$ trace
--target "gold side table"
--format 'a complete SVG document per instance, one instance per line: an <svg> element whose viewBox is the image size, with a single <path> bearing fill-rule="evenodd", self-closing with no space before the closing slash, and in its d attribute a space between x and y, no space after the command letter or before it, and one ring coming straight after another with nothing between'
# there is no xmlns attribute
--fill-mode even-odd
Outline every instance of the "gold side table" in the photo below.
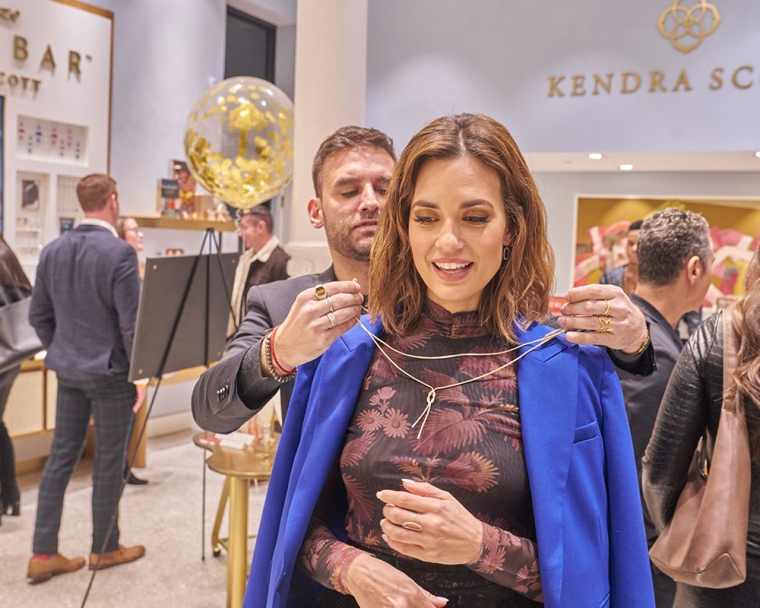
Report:
<svg viewBox="0 0 760 608"><path fill-rule="evenodd" d="M214 554L218 556L218 546L223 546L228 552L227 608L240 608L242 605L248 571L247 556L248 524L248 493L251 479L256 482L265 481L270 478L278 437L269 445L253 444L241 450L208 443L203 441L214 434L201 432L192 437L195 444L212 452L205 462L211 470L225 476L225 487L222 494L212 537ZM227 492L229 496L229 537L226 547L218 535L227 497Z"/></svg>

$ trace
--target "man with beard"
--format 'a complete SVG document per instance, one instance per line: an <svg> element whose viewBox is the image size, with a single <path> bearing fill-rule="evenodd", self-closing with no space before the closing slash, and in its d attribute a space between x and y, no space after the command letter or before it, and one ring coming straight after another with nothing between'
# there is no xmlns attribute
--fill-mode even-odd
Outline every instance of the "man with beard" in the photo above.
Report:
<svg viewBox="0 0 760 608"><path fill-rule="evenodd" d="M308 203L308 215L313 228L324 228L333 265L324 272L252 287L247 296L248 311L222 360L200 377L193 391L192 410L196 422L202 429L225 433L235 431L261 409L279 390L284 417L293 391L293 381L297 367L322 355L336 339L355 325L368 290L369 257L379 215L396 159L391 139L381 131L348 125L339 129L322 142L313 162L312 173L315 195ZM568 339L579 343L600 345L619 350L609 352L616 365L634 373L646 375L655 367L644 316L618 286L592 285L572 289L558 323L569 332ZM615 329L593 330L600 326L598 310Z"/></svg>

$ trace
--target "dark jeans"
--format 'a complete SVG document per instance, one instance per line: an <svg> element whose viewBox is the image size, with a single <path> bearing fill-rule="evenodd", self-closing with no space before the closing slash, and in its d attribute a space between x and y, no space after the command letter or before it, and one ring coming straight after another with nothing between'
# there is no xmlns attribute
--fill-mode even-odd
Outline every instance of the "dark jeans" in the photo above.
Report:
<svg viewBox="0 0 760 608"><path fill-rule="evenodd" d="M64 496L67 485L84 448L90 417L94 418L96 445L93 478L92 511L93 523L92 552L100 552L113 514L117 513L133 416L132 408L136 395L135 386L127 381L126 374L85 381L58 378L56 426L50 455L45 465L40 485L32 552L42 554L58 552L58 537ZM119 549L118 519L105 548L106 552Z"/></svg>
<svg viewBox="0 0 760 608"><path fill-rule="evenodd" d="M14 448L6 427L2 419L12 385L19 372L20 367L16 367L0 374L0 502L6 506L19 500L20 494L16 479Z"/></svg>

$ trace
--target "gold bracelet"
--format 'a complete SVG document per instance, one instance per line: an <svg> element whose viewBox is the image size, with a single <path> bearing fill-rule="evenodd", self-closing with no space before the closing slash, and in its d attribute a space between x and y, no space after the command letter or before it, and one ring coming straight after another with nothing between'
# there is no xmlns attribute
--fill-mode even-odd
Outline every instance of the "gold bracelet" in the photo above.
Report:
<svg viewBox="0 0 760 608"><path fill-rule="evenodd" d="M295 373L286 375L280 375L276 370L272 359L271 344L272 329L265 334L264 341L264 362L268 371L273 379L280 383L287 383L295 378Z"/></svg>
<svg viewBox="0 0 760 608"><path fill-rule="evenodd" d="M644 341L640 348L635 352L630 354L623 351L618 351L623 355L629 357L637 357L643 353L650 344L650 335L649 328L647 325L646 330L646 336Z"/></svg>

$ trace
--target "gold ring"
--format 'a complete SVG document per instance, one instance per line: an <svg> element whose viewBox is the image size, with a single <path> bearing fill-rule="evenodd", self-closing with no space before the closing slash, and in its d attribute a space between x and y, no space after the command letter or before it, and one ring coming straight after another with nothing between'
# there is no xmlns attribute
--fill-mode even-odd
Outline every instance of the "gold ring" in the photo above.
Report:
<svg viewBox="0 0 760 608"><path fill-rule="evenodd" d="M329 311L326 315L328 319L330 322L332 328L336 327L337 323L337 321L333 313Z"/></svg>
<svg viewBox="0 0 760 608"><path fill-rule="evenodd" d="M323 285L319 284L315 286L315 294L318 300L322 300L323 299L327 296L326 289Z"/></svg>
<svg viewBox="0 0 760 608"><path fill-rule="evenodd" d="M407 521L402 524L403 528L408 530L418 532L422 532L423 529L421 525L413 521Z"/></svg>
<svg viewBox="0 0 760 608"><path fill-rule="evenodd" d="M609 300L605 299L604 298L605 305L606 303L606 308L604 312L603 312L601 316L604 317L609 317L610 315L611 308Z"/></svg>
<svg viewBox="0 0 760 608"><path fill-rule="evenodd" d="M611 320L610 318L603 316L598 317L600 326L596 331L596 333L612 333L614 332Z"/></svg>
<svg viewBox="0 0 760 608"><path fill-rule="evenodd" d="M326 299L329 305L329 311L330 313L334 312L334 307L330 296L327 296Z"/></svg>

